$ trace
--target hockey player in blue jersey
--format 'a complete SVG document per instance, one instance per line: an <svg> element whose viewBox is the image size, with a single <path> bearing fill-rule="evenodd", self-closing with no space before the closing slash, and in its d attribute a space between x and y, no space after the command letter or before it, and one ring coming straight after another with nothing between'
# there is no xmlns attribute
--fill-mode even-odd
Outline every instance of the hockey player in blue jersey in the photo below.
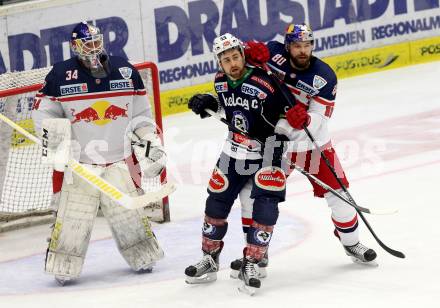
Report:
<svg viewBox="0 0 440 308"><path fill-rule="evenodd" d="M103 37L98 28L86 22L81 22L72 30L71 47L76 57L55 64L46 77L44 87L37 93L32 115L35 123L36 131L45 138L48 148L54 150L52 158L45 157L45 162L54 166L52 204L56 214L56 221L53 228L45 261L45 271L55 276L56 280L62 284L70 280L78 278L82 269L94 222L99 206L109 224L118 249L130 267L135 271L151 271L154 262L163 257L163 253L151 229L145 209L128 210L114 202L74 174L65 169L71 150L63 143L71 138L79 149L78 160L92 168L104 178L123 191L135 196L141 193L139 173L141 168L144 176L153 177L159 174L164 167L165 155L153 121L147 94L138 71L124 59L109 55L104 50ZM132 148L149 144L149 154L138 159L150 160L151 164L138 164ZM132 147L132 141L137 143Z"/></svg>
<svg viewBox="0 0 440 308"><path fill-rule="evenodd" d="M213 51L222 70L216 74L214 85L217 96L206 94L197 94L191 98L188 105L191 110L203 118L208 116L206 108L222 114L228 123L236 129L230 131L208 185L208 196L206 203L202 239L203 257L201 261L186 268L186 283L202 283L216 280L219 263L219 255L223 248L223 240L228 228L227 218L235 199L243 186L249 179L252 187L250 196L253 201L252 224L247 235L242 266L240 270L240 277L244 283L240 290L252 293L260 287L257 263L261 261L267 250L278 216L278 203L285 200L285 173L280 167L283 148L282 143L288 138L274 133L274 127L289 107L270 79L262 69L245 66L243 45L237 38L227 32L214 40ZM264 145L244 135L260 140L266 141Z"/></svg>
<svg viewBox="0 0 440 308"><path fill-rule="evenodd" d="M298 166L311 173L334 189L343 194L341 187L302 128L304 124L315 138L321 150L330 161L338 176L346 188L349 184L331 142L328 130L328 123L334 110L337 87L337 78L332 68L317 57L313 56L314 38L312 30L306 24L291 24L286 28L284 43L276 41L271 41L266 44L258 42L249 42L246 51L246 60L256 65L263 65L264 54L270 53L269 60L267 64L271 70L284 84L296 98L296 105L287 111L285 120L280 121L274 131L284 134L294 141L290 161ZM335 227L334 234L338 237L346 252L355 262L375 265L376 252L360 243L359 236L358 220L356 210L339 199L316 183L311 181L316 197L325 198L331 211L331 219ZM240 195L242 201L243 229L247 229L252 220L250 215L253 201L249 198L250 182L243 189ZM236 275L237 270L241 264L241 258L231 263L232 276ZM260 271L264 276L267 262L262 262Z"/></svg>

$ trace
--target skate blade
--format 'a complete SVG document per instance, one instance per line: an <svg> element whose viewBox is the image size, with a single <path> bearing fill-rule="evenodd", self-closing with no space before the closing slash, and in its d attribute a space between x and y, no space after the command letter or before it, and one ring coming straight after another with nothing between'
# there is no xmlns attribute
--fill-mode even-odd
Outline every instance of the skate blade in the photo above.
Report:
<svg viewBox="0 0 440 308"><path fill-rule="evenodd" d="M377 267L380 265L374 260L367 262L352 256L350 256L351 259L353 263L358 264L365 266L372 267Z"/></svg>
<svg viewBox="0 0 440 308"><path fill-rule="evenodd" d="M242 293L246 294L250 296L254 296L256 293L258 289L254 287L248 286L243 282L238 288L238 290Z"/></svg>
<svg viewBox="0 0 440 308"><path fill-rule="evenodd" d="M259 267L259 278L266 278L267 276L267 272L266 267Z"/></svg>
<svg viewBox="0 0 440 308"><path fill-rule="evenodd" d="M63 287L64 286L71 280L69 277L59 277L55 276L55 280L59 285Z"/></svg>
<svg viewBox="0 0 440 308"><path fill-rule="evenodd" d="M231 269L230 276L230 278L234 279L238 279L239 277L239 270L237 270Z"/></svg>
<svg viewBox="0 0 440 308"><path fill-rule="evenodd" d="M203 275L199 277L194 277L186 276L185 282L188 284L203 284L212 282L217 280L217 273L215 272L211 273L208 273Z"/></svg>

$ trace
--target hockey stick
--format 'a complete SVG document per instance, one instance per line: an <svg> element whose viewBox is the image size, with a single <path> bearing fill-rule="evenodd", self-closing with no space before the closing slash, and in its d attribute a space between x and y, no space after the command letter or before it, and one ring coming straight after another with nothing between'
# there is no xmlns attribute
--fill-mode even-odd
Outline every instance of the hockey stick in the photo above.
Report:
<svg viewBox="0 0 440 308"><path fill-rule="evenodd" d="M290 166L307 177L323 188L327 190L338 198L343 201L349 205L362 212L375 215L386 215L393 214L397 211L393 209L388 209L374 210L360 206L351 202L347 199L341 194L320 180L310 173L301 168L293 164ZM264 143L260 140L252 137L246 133L241 131L233 126L222 117L220 115L209 109L205 109L206 112L215 118L228 126L231 130L244 136L250 139L252 139L263 145Z"/></svg>
<svg viewBox="0 0 440 308"><path fill-rule="evenodd" d="M176 189L174 185L170 183L163 184L159 190L150 192L140 196L132 197L118 189L112 184L96 174L84 165L82 165L74 159L70 158L68 163L68 167L81 178L122 206L128 209L135 209L145 207L150 203L157 202L172 193ZM32 141L42 147L42 141L38 138L2 114L0 112L0 120L4 122Z"/></svg>
<svg viewBox="0 0 440 308"><path fill-rule="evenodd" d="M319 151L322 158L344 192L353 205L357 205L353 198L337 175L336 172L325 155L320 149L314 138L310 132L304 124L303 128L306 133L314 145L317 151ZM386 251L392 255L399 258L405 258L405 255L401 252L393 249L385 245L377 236L367 220L359 209L355 207L357 212L372 235L380 246ZM294 105L291 100L289 95L287 95L278 77L274 75L266 63L263 63L262 67L273 81L287 102L292 106Z"/></svg>

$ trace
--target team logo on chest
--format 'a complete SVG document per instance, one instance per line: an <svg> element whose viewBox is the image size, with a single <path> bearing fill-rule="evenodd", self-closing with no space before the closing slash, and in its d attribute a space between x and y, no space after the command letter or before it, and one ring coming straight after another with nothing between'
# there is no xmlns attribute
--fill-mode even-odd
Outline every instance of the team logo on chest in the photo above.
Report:
<svg viewBox="0 0 440 308"><path fill-rule="evenodd" d="M318 75L315 75L313 81L313 87L316 89L320 89L324 87L327 83L327 81L322 77Z"/></svg>
<svg viewBox="0 0 440 308"><path fill-rule="evenodd" d="M242 112L238 111L234 111L233 114L232 122L234 126L235 127L239 130L243 132L248 132L249 126L249 122Z"/></svg>
<svg viewBox="0 0 440 308"><path fill-rule="evenodd" d="M120 70L119 71L121 75L124 79L130 79L132 74L132 69L128 67L122 67L118 69Z"/></svg>
<svg viewBox="0 0 440 308"><path fill-rule="evenodd" d="M253 97L255 97L255 96L262 100L266 98L267 96L267 94L265 92L258 88L252 85L245 83L243 83L241 87L242 94L243 93L247 94Z"/></svg>

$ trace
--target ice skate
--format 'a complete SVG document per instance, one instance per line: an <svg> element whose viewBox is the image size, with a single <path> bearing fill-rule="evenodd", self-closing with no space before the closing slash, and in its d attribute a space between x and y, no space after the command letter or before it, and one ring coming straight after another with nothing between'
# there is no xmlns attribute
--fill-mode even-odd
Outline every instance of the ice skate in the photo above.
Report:
<svg viewBox="0 0 440 308"><path fill-rule="evenodd" d="M261 286L261 282L259 278L259 274L258 261L252 259L246 256L243 260L242 266L239 274L239 278L244 283L238 287L239 291L247 294L253 296L260 287Z"/></svg>
<svg viewBox="0 0 440 308"><path fill-rule="evenodd" d="M71 278L66 276L61 276L57 275L54 277L57 283L61 286L65 286L70 280L71 282Z"/></svg>
<svg viewBox="0 0 440 308"><path fill-rule="evenodd" d="M217 279L217 272L219 267L218 258L218 254L216 255L204 254L203 259L194 265L188 266L185 270L186 277L185 281L189 284L197 284L213 282Z"/></svg>
<svg viewBox="0 0 440 308"><path fill-rule="evenodd" d="M243 258L239 258L231 262L230 267L231 268L230 277L234 279L238 279L240 274L240 269L242 265L243 261ZM268 254L266 253L262 260L258 262L259 278L264 278L267 276L267 272L266 268L267 268L269 262L268 258Z"/></svg>
<svg viewBox="0 0 440 308"><path fill-rule="evenodd" d="M350 246L344 246L345 251L348 256L350 256L353 262L359 264L374 266L378 266L377 262L373 260L375 260L377 256L376 252L372 249L365 246L359 242L357 244Z"/></svg>
<svg viewBox="0 0 440 308"><path fill-rule="evenodd" d="M140 274L148 273L152 273L154 265L157 263L153 262L149 264L146 264L136 272Z"/></svg>

